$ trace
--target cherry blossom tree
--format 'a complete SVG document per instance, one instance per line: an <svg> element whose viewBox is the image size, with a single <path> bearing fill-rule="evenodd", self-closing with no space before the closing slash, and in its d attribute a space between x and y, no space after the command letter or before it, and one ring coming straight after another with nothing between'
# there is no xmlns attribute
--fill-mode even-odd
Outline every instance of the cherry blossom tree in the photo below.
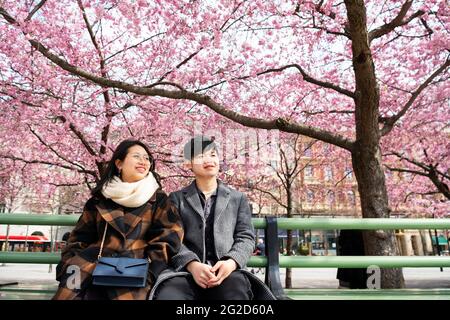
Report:
<svg viewBox="0 0 450 320"><path fill-rule="evenodd" d="M407 136L401 138L403 141L403 146L399 149L394 149L395 146L389 146L392 148L386 150L384 155L386 168L394 174L387 175L392 179L388 179L388 187L392 205L406 207L418 211L416 214L420 216L425 215L431 217L443 217L449 214L450 192L449 193L450 180L450 147L449 134L444 130L431 130L428 132L417 132L413 129L409 131Z"/></svg>
<svg viewBox="0 0 450 320"><path fill-rule="evenodd" d="M449 25L449 8L444 0L420 1L405 0L379 1L240 1L224 0L219 2L174 0L162 1L65 1L51 2L43 0L37 3L33 1L1 1L0 35L2 108L13 115L1 124L5 128L20 128L19 139L29 133L46 142L26 149L30 153L53 149L65 131L70 133L72 140L66 140L65 151L49 152L54 162L94 178L100 171L111 142L111 129L126 130L133 125L119 116L132 117L144 113L154 114L145 119L159 119L159 110L167 110L170 127L152 127L153 131L167 131L177 126L176 117L194 108L209 114L212 123L219 114L243 126L299 134L331 144L345 150L351 158L360 196L362 215L367 218L389 217L390 210L382 159L384 144L395 146L395 141L404 136L414 119L426 119L426 123L449 123L448 107ZM364 234L367 255L397 255L393 232L373 231ZM382 287L400 287L404 284L400 269L382 270ZM59 123L46 135L43 120ZM24 162L32 158L16 152ZM398 146L386 151L398 151ZM145 110L135 104L148 106Z"/></svg>

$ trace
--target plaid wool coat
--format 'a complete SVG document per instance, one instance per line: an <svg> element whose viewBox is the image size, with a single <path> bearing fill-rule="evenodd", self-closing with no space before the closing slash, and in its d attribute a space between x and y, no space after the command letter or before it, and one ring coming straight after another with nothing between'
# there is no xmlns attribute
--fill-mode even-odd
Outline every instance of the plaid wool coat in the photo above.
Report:
<svg viewBox="0 0 450 320"><path fill-rule="evenodd" d="M117 299L121 300L130 299L146 299L151 287L160 272L166 269L171 257L178 252L184 235L180 218L176 209L163 191L159 189L147 203L137 208L126 208L104 197L93 197L87 201L82 214L77 224L71 233L66 247L62 253L62 258L57 267L57 274L56 279L60 282L59 287L53 299ZM102 254L103 257L109 257L150 258L148 281L147 286L143 288L133 288L101 287L92 285L92 273L95 267L106 223L108 226ZM78 284L72 274L74 268L68 266L74 266L80 270Z"/></svg>

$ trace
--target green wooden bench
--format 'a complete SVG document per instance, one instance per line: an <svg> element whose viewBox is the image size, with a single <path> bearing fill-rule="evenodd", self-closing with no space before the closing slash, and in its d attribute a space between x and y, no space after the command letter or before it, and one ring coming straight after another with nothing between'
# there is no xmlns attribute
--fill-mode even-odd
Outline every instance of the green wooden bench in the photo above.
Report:
<svg viewBox="0 0 450 320"><path fill-rule="evenodd" d="M337 230L350 229L373 230L410 229L450 229L450 219L359 219L317 218L270 218L253 218L254 228L265 230L266 250L266 256L255 256L250 259L247 267L266 267L265 281L278 298L287 298L299 300L385 300L389 299L406 300L417 299L450 300L450 288L422 289L284 289L281 284L279 268L365 268L375 264L381 268L416 267L450 267L450 257L444 256L278 256L278 230ZM0 224L7 225L45 225L74 226L80 216L74 215L67 216L24 214L0 214ZM56 283L41 285L28 285L20 284L4 286L0 286L0 299L50 299L57 287ZM60 259L60 253L24 252L0 252L0 263L57 264Z"/></svg>

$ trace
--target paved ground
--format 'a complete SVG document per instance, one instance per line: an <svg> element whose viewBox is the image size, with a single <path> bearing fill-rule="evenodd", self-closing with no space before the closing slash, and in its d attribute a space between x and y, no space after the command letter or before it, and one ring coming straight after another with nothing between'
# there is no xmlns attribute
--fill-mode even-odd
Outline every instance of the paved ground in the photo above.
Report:
<svg viewBox="0 0 450 320"><path fill-rule="evenodd" d="M10 264L0 265L0 283L15 281L25 285L36 284L58 284L55 280L55 265L51 266L53 271L49 272L49 265L33 264ZM450 288L450 268L444 268L442 273L438 268L403 268L407 288ZM338 288L338 282L336 279L336 269L330 268L294 268L293 271L293 288ZM285 270L281 268L282 283L284 283ZM257 273L258 276L264 279L264 275Z"/></svg>

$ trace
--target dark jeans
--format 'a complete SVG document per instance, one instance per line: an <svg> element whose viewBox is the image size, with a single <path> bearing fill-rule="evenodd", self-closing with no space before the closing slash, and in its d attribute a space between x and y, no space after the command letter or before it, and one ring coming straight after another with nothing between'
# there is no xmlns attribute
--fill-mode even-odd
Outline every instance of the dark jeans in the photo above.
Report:
<svg viewBox="0 0 450 320"><path fill-rule="evenodd" d="M195 283L192 275L182 276L178 276L168 279L161 283L156 291L154 299L157 300L251 300L253 296L250 283L245 274L238 271L233 271L220 285L212 288L203 289Z"/></svg>

